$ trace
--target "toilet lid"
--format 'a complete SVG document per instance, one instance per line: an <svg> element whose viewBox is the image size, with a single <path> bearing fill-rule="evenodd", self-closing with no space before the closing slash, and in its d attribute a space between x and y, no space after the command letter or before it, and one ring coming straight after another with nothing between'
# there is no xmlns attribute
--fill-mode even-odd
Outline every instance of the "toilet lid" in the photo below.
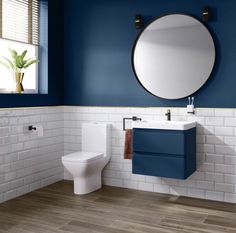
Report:
<svg viewBox="0 0 236 233"><path fill-rule="evenodd" d="M77 152L70 154L62 157L62 161L77 162L88 162L96 160L103 157L103 153L87 152Z"/></svg>

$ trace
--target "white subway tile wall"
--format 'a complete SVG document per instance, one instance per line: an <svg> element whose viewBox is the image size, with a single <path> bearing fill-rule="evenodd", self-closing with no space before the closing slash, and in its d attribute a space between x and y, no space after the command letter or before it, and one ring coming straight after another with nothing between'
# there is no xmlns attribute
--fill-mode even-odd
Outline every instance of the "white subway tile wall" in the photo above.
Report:
<svg viewBox="0 0 236 233"><path fill-rule="evenodd" d="M171 194L223 201L236 203L236 109L196 109L196 115L192 116L186 114L186 109L182 108L171 108L173 120L194 120L198 122L197 127L197 171L191 177L186 180L179 180L131 174L132 168L131 161L123 159L124 141L124 133L122 129L122 118L136 115L145 120L164 120L167 108L97 107L74 107L66 106L64 107L28 108L10 109L4 109L0 110L0 202L2 202L63 179L72 179L68 172L64 171L61 162L61 156L81 149L81 124L84 122L107 122L112 124L112 151L110 163L105 168L103 174L103 180L104 184L113 186ZM26 133L24 128L32 124L42 125L44 129L44 137L39 137L34 133ZM127 127L131 126L128 122Z"/></svg>
<svg viewBox="0 0 236 233"><path fill-rule="evenodd" d="M63 179L63 167L61 163L61 157L63 154L63 132L64 123L63 118L63 107L48 107L44 108L30 108L8 109L0 110L0 203L42 187ZM44 137L38 137L36 133L25 130L28 126L33 124L42 125L44 129Z"/></svg>
<svg viewBox="0 0 236 233"><path fill-rule="evenodd" d="M112 107L69 107L64 107L64 155L81 149L81 126L82 122L107 122L112 124L112 151L110 163L106 167L103 173L103 180L104 184L108 185L141 190L194 197L236 203L236 109L196 109L196 115L186 115L186 108L171 108L172 116L172 120L193 120L197 121L197 171L190 177L186 180L178 180L132 174L132 170L131 161L123 159L124 137L124 133L122 129L122 118L136 115L145 120L165 120L164 114L168 108L146 108ZM66 170L64 175L65 179L72 179ZM6 129L2 129L3 134L9 131ZM14 160L14 153L11 158ZM128 122L127 127L130 127Z"/></svg>

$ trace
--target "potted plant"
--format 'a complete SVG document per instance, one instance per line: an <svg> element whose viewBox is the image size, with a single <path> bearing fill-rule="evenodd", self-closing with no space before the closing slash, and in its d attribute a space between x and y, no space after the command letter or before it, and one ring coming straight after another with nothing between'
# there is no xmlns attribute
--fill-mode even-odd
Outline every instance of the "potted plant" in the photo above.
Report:
<svg viewBox="0 0 236 233"><path fill-rule="evenodd" d="M34 59L30 58L31 59L25 59L26 53L27 55L27 50L25 50L22 54L18 54L15 50L9 49L11 55L11 59L9 59L6 57L2 57L2 59L0 59L0 64L1 64L12 71L14 80L15 82L15 92L18 93L23 93L24 91L23 84L22 84L24 76L24 70L33 64L37 63L40 61L38 59Z"/></svg>

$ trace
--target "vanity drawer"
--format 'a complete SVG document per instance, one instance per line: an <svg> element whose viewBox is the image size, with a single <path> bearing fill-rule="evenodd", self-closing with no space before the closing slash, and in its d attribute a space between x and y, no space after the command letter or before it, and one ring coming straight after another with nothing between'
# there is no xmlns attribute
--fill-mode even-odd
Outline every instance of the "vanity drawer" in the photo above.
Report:
<svg viewBox="0 0 236 233"><path fill-rule="evenodd" d="M166 154L183 155L185 154L184 141L184 133L183 133L179 131L171 130L162 130L144 129L140 129L134 128L133 131L133 151L136 152L144 152L151 153Z"/></svg>
<svg viewBox="0 0 236 233"><path fill-rule="evenodd" d="M165 177L169 178L182 179L186 179L187 177L185 173L185 159L180 157L176 157L163 155L154 155L156 156L137 153L134 153L133 155L132 166L132 173L137 174Z"/></svg>

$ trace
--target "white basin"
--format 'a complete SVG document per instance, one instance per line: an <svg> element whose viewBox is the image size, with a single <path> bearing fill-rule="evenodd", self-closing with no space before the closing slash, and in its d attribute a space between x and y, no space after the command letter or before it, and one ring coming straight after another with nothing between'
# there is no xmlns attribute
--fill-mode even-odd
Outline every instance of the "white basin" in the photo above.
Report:
<svg viewBox="0 0 236 233"><path fill-rule="evenodd" d="M196 127L196 122L194 121L136 121L132 122L132 128L140 128L157 129L176 130L187 130Z"/></svg>

